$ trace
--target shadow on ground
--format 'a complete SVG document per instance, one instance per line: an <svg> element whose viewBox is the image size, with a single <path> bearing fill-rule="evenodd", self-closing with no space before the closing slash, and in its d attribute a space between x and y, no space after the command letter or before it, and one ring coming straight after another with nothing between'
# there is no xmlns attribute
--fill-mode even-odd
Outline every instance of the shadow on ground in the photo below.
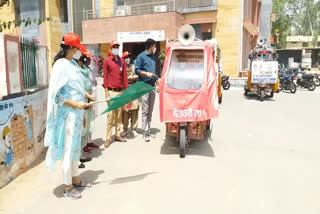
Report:
<svg viewBox="0 0 320 214"><path fill-rule="evenodd" d="M254 93L250 94L246 95L248 96L242 95L246 98L244 99L251 100L255 100L260 101L260 97L256 94L252 94ZM265 96L264 101L275 101L275 99L268 96ZM276 94L275 95L276 97Z"/></svg>
<svg viewBox="0 0 320 214"><path fill-rule="evenodd" d="M160 132L160 129L156 128L151 128L150 131L151 134L154 135L155 135ZM136 130L138 134L144 134L144 130L140 128L136 128L138 129Z"/></svg>
<svg viewBox="0 0 320 214"><path fill-rule="evenodd" d="M37 166L43 162L45 160L47 151L48 149L48 147L44 147L43 151L42 151L36 159L30 166L28 170L29 170Z"/></svg>
<svg viewBox="0 0 320 214"><path fill-rule="evenodd" d="M130 176L118 178L115 179L110 182L110 185L126 183L131 182L133 182L145 179L148 176L152 174L154 174L158 172L153 172L151 173L146 173L133 176Z"/></svg>
<svg viewBox="0 0 320 214"><path fill-rule="evenodd" d="M209 142L209 138L206 137L205 139L201 141L195 140L191 140L191 141L188 148L186 148L186 156L191 155L210 157L214 158L215 156L214 151L212 147ZM160 154L167 155L179 155L179 144L174 137L166 136L166 137L165 141L161 147Z"/></svg>
<svg viewBox="0 0 320 214"><path fill-rule="evenodd" d="M100 175L104 173L104 170L98 170L96 171L92 170L88 170L86 171L81 173L80 176L81 180L85 181L93 185L96 185L104 182L96 182L99 176ZM63 194L65 186L66 185L62 184L58 186L53 190L53 194L58 198L62 198L64 197ZM81 192L83 191L78 191Z"/></svg>
<svg viewBox="0 0 320 214"><path fill-rule="evenodd" d="M103 150L104 146L103 146L105 142L104 141L102 138L99 138L92 141L92 142L97 145L101 147L98 149L91 150L91 153L85 156L88 157L95 159L102 155Z"/></svg>

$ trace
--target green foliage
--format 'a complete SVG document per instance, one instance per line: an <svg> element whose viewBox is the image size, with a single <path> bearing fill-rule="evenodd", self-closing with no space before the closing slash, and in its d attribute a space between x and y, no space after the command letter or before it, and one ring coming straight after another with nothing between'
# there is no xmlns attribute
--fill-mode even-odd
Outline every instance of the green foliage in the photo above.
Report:
<svg viewBox="0 0 320 214"><path fill-rule="evenodd" d="M164 61L165 59L165 52L161 52L158 57L160 61Z"/></svg>
<svg viewBox="0 0 320 214"><path fill-rule="evenodd" d="M286 38L289 35L304 35L309 36L314 34L314 32L320 32L320 0L273 0L273 13L276 13L277 19L273 25L272 32L275 38L275 30L279 28L280 38L280 43L277 48L285 48Z"/></svg>
<svg viewBox="0 0 320 214"><path fill-rule="evenodd" d="M27 20L23 19L24 20L18 20L8 21L4 22L0 20L0 32L2 32L7 29L9 30L13 28L16 28L22 26L27 27L33 24L41 25L47 21L52 21L52 18L50 17L46 17L48 18L36 19L31 20L29 17ZM10 0L0 0L0 8L5 5L8 5L9 7L10 3ZM15 0L11 1L11 2L15 2L13 1Z"/></svg>
<svg viewBox="0 0 320 214"><path fill-rule="evenodd" d="M16 21L16 20L5 22L1 22L0 20L0 32L3 32L3 30L9 29L9 30L13 28L20 27L22 24L25 27L27 27L33 24L41 25L47 21L52 21L52 18L50 17L46 17L48 18L38 19L31 20L29 17L26 21L25 19Z"/></svg>
<svg viewBox="0 0 320 214"><path fill-rule="evenodd" d="M8 0L0 0L0 7L5 6L3 5L8 5L9 6L10 5L10 1Z"/></svg>

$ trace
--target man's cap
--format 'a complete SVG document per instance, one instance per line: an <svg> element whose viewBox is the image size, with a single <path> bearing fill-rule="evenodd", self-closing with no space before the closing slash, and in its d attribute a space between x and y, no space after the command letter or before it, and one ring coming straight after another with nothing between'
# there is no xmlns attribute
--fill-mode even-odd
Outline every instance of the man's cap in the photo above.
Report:
<svg viewBox="0 0 320 214"><path fill-rule="evenodd" d="M132 54L127 51L122 54L122 58L125 58L130 56Z"/></svg>
<svg viewBox="0 0 320 214"><path fill-rule="evenodd" d="M64 35L61 43L65 45L72 46L72 47L76 47L80 48L81 47L80 38L78 35L72 33L68 33Z"/></svg>
<svg viewBox="0 0 320 214"><path fill-rule="evenodd" d="M120 46L120 43L116 40L112 40L111 43L111 47L116 46Z"/></svg>

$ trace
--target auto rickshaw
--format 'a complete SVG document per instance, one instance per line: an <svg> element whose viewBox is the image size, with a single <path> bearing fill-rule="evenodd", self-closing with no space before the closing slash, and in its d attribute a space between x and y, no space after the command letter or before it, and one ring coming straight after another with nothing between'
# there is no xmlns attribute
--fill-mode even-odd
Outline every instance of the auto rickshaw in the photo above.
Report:
<svg viewBox="0 0 320 214"><path fill-rule="evenodd" d="M244 95L248 96L249 93L253 93L259 95L260 101L264 101L266 96L273 98L274 94L279 92L279 86L278 63L278 54L276 54L276 50L272 47L267 45L267 40L260 39L256 48L251 52L249 56L250 64L248 74L248 78L247 83L244 88Z"/></svg>
<svg viewBox="0 0 320 214"><path fill-rule="evenodd" d="M184 159L188 145L191 140L203 140L208 132L212 127L212 119L218 116L218 81L213 54L215 50L208 42L200 40L195 40L195 32L191 25L183 25L179 31L179 41L168 42L166 50L166 56L163 69L162 77L160 83L160 121L166 123L166 130L168 135L176 138L179 143L180 151L180 157Z"/></svg>

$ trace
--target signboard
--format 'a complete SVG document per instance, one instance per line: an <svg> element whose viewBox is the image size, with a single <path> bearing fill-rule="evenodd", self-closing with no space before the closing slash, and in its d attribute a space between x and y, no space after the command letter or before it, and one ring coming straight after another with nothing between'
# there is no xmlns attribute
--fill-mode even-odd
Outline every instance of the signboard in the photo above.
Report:
<svg viewBox="0 0 320 214"><path fill-rule="evenodd" d="M144 42L149 38L153 39L158 42L161 41L165 41L165 32L164 30L161 30L157 31L146 31L128 32L118 32L117 37L118 41L122 43L135 42Z"/></svg>
<svg viewBox="0 0 320 214"><path fill-rule="evenodd" d="M252 64L252 83L266 83L275 84L277 83L278 73L278 62L276 61L253 61Z"/></svg>

